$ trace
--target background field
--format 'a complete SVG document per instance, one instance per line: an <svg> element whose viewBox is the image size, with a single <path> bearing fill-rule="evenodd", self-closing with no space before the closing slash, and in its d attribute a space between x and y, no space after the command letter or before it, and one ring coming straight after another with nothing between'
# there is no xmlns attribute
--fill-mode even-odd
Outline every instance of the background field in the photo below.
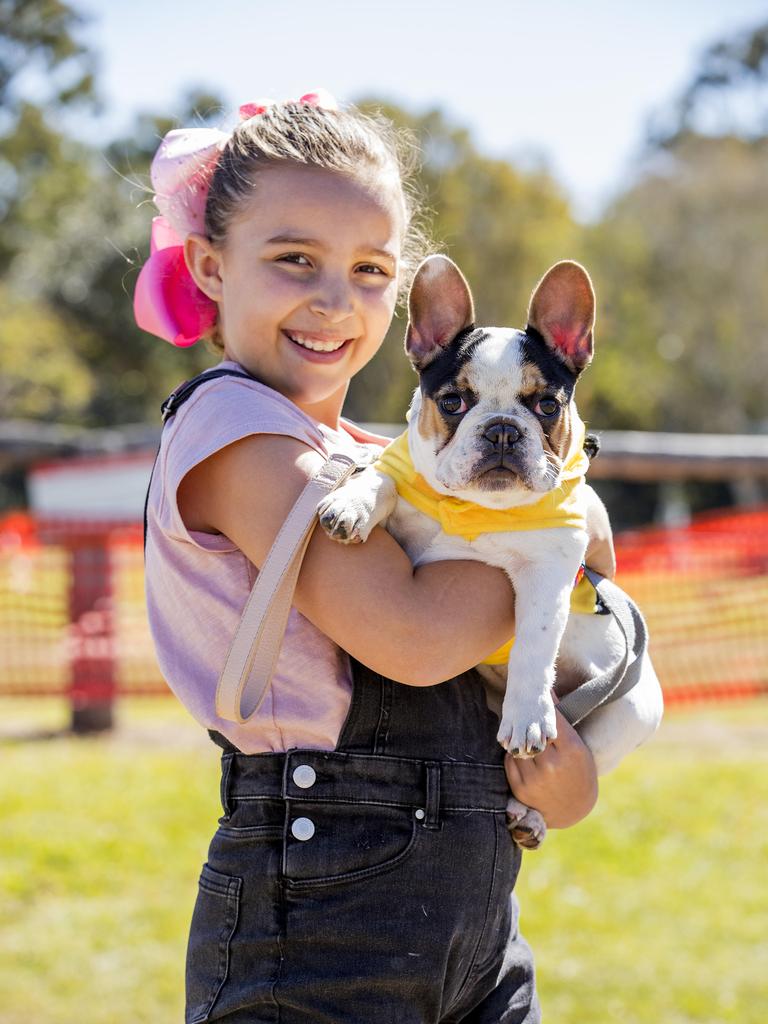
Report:
<svg viewBox="0 0 768 1024"><path fill-rule="evenodd" d="M768 845L768 700L669 715L657 738L603 782L599 806L586 822L566 832L552 833L541 852L526 856L519 888L524 929L536 952L545 1020L559 1024L623 1021L627 1024L726 1024L763 1024L768 997L768 910L765 899L765 868ZM184 945L198 874L217 813L217 751L171 700L123 701L119 729L109 738L81 740L32 738L31 731L66 723L64 703L1 701L4 770L0 779L0 1024L164 1024L181 1020Z"/></svg>

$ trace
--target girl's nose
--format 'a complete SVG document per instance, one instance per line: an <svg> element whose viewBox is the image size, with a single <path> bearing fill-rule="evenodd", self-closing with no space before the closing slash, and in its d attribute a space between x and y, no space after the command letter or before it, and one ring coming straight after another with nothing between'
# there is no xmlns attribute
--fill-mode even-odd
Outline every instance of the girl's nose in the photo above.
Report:
<svg viewBox="0 0 768 1024"><path fill-rule="evenodd" d="M326 279L321 284L310 303L311 311L322 317L329 323L341 323L354 312L354 306L351 285L345 280L330 280Z"/></svg>

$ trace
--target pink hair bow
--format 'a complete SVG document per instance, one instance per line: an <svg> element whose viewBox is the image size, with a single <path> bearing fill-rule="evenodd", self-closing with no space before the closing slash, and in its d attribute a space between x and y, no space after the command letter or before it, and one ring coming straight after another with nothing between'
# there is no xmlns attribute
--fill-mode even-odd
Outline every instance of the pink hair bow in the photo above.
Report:
<svg viewBox="0 0 768 1024"><path fill-rule="evenodd" d="M297 100L286 100L285 103L302 103L328 110L338 110L338 105L336 99L331 93L324 89L317 89L302 96ZM278 102L270 98L263 98L240 106L239 111L241 120L246 120L263 113L269 107Z"/></svg>
<svg viewBox="0 0 768 1024"><path fill-rule="evenodd" d="M179 347L190 347L216 323L217 305L199 289L191 276L184 257L183 242L190 233L204 233L206 204L209 187L217 162L232 133L207 128L173 129L165 135L152 162L150 172L155 204L162 215L153 219L151 238L151 254L138 276L134 297L134 316L139 327ZM333 110L338 106L332 95L324 90L316 90L301 97L298 102ZM275 100L262 99L240 106L240 121L262 114Z"/></svg>

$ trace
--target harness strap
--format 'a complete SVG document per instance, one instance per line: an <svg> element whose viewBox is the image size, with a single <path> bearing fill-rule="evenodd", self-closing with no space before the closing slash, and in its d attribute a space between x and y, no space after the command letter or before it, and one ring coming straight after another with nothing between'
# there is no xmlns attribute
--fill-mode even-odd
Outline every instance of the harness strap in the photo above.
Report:
<svg viewBox="0 0 768 1024"><path fill-rule="evenodd" d="M625 648L619 664L595 676L564 697L558 704L558 709L571 725L576 725L598 707L616 700L628 692L639 681L643 655L647 647L647 629L641 612L629 596L614 583L585 567L584 572L594 587L601 603L614 618L624 638Z"/></svg>

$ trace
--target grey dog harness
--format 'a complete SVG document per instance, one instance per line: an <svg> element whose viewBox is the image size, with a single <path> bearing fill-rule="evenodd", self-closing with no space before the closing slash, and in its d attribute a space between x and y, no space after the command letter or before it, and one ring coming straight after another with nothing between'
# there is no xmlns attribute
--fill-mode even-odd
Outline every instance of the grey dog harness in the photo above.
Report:
<svg viewBox="0 0 768 1024"><path fill-rule="evenodd" d="M646 651L648 639L646 626L639 608L616 584L585 567L584 574L593 586L602 605L614 618L624 638L625 646L619 663L608 670L595 676L564 697L557 706L570 725L576 725L598 707L616 700L631 690L639 680L642 666L642 657Z"/></svg>

